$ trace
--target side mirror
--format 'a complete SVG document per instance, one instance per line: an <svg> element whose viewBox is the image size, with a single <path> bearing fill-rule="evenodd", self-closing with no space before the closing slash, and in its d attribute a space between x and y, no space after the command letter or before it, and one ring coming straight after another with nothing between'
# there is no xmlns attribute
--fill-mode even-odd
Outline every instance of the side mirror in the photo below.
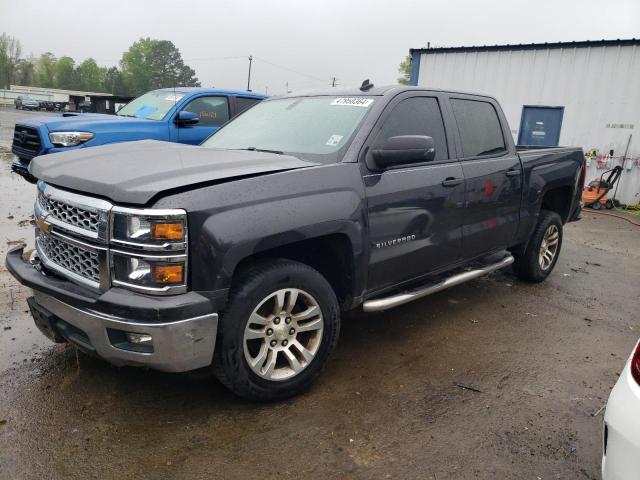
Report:
<svg viewBox="0 0 640 480"><path fill-rule="evenodd" d="M175 118L174 122L179 126L185 126L194 125L199 122L199 117L197 113L193 112L184 111L180 111Z"/></svg>
<svg viewBox="0 0 640 480"><path fill-rule="evenodd" d="M433 138L429 136L409 135L390 137L385 143L381 149L373 150L372 155L376 166L383 169L397 165L426 162L434 160L436 151Z"/></svg>

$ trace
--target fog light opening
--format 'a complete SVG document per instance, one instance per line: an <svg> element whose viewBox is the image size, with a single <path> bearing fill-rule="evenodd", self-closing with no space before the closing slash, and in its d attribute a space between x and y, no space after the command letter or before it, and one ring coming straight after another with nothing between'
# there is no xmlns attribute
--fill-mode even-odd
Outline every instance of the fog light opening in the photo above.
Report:
<svg viewBox="0 0 640 480"><path fill-rule="evenodd" d="M126 332L125 334L128 341L133 344L140 345L151 345L153 340L152 336L148 334L140 333Z"/></svg>

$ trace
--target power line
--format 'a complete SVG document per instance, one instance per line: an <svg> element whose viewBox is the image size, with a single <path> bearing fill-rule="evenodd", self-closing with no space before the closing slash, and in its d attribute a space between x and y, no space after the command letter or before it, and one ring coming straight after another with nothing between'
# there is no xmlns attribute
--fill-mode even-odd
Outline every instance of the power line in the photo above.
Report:
<svg viewBox="0 0 640 480"><path fill-rule="evenodd" d="M226 60L239 59L243 59L247 57L245 56L227 56L225 57L204 57L196 58L184 59L182 60L186 62L199 61L209 61Z"/></svg>
<svg viewBox="0 0 640 480"><path fill-rule="evenodd" d="M270 65L296 74L310 78L319 82L325 83L325 80L319 78L291 68L276 64L260 57L258 57L254 56L254 60L255 59Z"/></svg>

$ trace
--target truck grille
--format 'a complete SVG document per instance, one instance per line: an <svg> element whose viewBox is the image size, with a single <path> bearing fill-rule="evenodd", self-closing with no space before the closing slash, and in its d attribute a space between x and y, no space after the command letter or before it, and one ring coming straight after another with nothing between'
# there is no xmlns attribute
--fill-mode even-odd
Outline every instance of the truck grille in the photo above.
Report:
<svg viewBox="0 0 640 480"><path fill-rule="evenodd" d="M20 156L26 154L29 158L29 159L38 154L41 149L41 141L39 133L36 128L26 126L16 125L14 131L13 144L12 144L14 152Z"/></svg>
<svg viewBox="0 0 640 480"><path fill-rule="evenodd" d="M55 199L46 197L43 192L39 190L38 195L39 203L42 209L58 220L65 223L88 231L97 233L99 229L100 217L98 213L94 212L71 205Z"/></svg>
<svg viewBox="0 0 640 480"><path fill-rule="evenodd" d="M40 232L37 241L42 254L51 262L61 268L69 272L73 273L93 282L100 283L100 273L98 253L85 249L67 242L59 238Z"/></svg>

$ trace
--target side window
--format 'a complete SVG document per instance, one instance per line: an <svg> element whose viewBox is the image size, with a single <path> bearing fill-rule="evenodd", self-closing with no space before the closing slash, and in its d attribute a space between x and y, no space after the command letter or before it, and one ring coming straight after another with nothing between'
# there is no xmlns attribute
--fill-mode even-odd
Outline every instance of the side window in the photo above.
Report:
<svg viewBox="0 0 640 480"><path fill-rule="evenodd" d="M436 98L430 97L414 97L403 100L395 106L384 122L381 129L373 143L373 149L381 148L389 137L404 135L420 135L433 137L436 149L435 160L444 160L449 158L445 131L441 112Z"/></svg>
<svg viewBox="0 0 640 480"><path fill-rule="evenodd" d="M236 105L236 115L237 115L243 112L261 101L260 99L243 97L235 97Z"/></svg>
<svg viewBox="0 0 640 480"><path fill-rule="evenodd" d="M452 99L451 103L461 139L463 156L468 157L500 153L506 150L502 131L496 110L491 103L473 100Z"/></svg>
<svg viewBox="0 0 640 480"><path fill-rule="evenodd" d="M198 125L207 126L217 126L226 122L229 118L228 98L224 97L199 97L190 102L183 110L185 111L197 113L200 119Z"/></svg>

